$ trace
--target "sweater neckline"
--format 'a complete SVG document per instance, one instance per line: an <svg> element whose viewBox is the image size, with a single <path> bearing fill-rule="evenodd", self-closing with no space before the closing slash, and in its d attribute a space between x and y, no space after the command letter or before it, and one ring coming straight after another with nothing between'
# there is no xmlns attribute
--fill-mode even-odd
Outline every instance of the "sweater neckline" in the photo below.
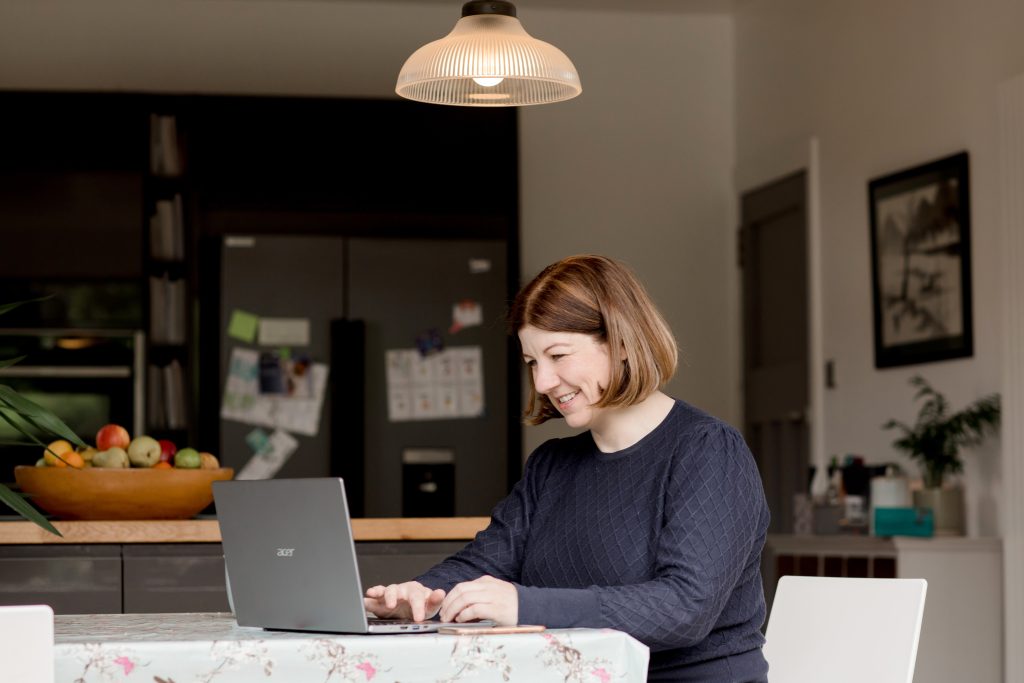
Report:
<svg viewBox="0 0 1024 683"><path fill-rule="evenodd" d="M586 432L592 454L598 461L612 461L626 457L642 449L664 429L675 413L681 410L682 402L675 398L673 406L660 423L638 441L632 445L618 451L610 452L603 452L597 445L590 430Z"/></svg>

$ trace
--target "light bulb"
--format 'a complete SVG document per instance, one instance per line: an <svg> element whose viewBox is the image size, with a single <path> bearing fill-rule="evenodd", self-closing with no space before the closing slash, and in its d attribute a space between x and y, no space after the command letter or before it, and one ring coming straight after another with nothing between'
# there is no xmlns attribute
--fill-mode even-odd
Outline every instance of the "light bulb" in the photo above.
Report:
<svg viewBox="0 0 1024 683"><path fill-rule="evenodd" d="M483 87L492 87L497 85L505 79L502 77L473 77L473 81L479 85Z"/></svg>

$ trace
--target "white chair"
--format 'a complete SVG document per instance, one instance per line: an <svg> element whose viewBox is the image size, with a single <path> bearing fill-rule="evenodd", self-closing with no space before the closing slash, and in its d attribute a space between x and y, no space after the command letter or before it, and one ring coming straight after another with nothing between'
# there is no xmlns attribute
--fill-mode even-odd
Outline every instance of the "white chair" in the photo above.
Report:
<svg viewBox="0 0 1024 683"><path fill-rule="evenodd" d="M784 576L778 584L768 624L763 653L769 663L769 683L912 683L928 582L922 579L864 579Z"/></svg>
<svg viewBox="0 0 1024 683"><path fill-rule="evenodd" d="M48 605L31 605L27 606L0 606L0 680L12 683L54 683L54 613Z"/></svg>

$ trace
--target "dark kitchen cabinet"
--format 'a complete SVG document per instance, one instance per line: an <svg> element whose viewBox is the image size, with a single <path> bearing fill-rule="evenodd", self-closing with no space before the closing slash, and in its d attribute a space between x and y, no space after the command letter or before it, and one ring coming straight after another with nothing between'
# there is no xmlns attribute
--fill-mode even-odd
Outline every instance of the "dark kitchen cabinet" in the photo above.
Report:
<svg viewBox="0 0 1024 683"><path fill-rule="evenodd" d="M9 605L48 604L59 614L122 613L121 545L55 545L33 546L1 545L0 550L0 604Z"/></svg>
<svg viewBox="0 0 1024 683"><path fill-rule="evenodd" d="M165 544L57 545L0 545L0 605L48 604L59 614L229 612L222 552L220 543L169 543ZM464 541L356 542L357 556L364 588L373 585L399 582L411 579L463 547Z"/></svg>

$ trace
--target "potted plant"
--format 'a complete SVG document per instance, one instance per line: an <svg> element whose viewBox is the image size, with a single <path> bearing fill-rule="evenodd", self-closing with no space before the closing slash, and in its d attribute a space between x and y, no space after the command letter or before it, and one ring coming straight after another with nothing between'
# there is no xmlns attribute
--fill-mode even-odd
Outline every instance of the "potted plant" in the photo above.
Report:
<svg viewBox="0 0 1024 683"><path fill-rule="evenodd" d="M999 394L994 394L981 398L955 413L950 413L948 400L920 376L914 376L909 383L918 389L914 401L924 400L913 428L898 420L890 420L883 425L883 429L899 429L903 434L891 444L920 464L923 477L924 489L914 492L914 506L933 509L936 534L964 534L963 493L959 487L944 487L946 475L962 472L963 464L959 454L961 448L977 445L982 441L987 431L995 429L999 423L1001 409Z"/></svg>
<svg viewBox="0 0 1024 683"><path fill-rule="evenodd" d="M0 420L7 423L28 440L20 442L0 442L0 446L7 445L37 445L46 450L47 446L35 434L40 431L66 439L79 446L86 446L79 437L62 421L47 409L23 397L10 386L0 384ZM25 518L52 533L61 536L60 532L40 513L25 500L23 496L0 482L0 501ZM6 313L27 302L22 302L0 305L0 315ZM0 359L0 369L9 367L20 361L23 357L9 359Z"/></svg>

